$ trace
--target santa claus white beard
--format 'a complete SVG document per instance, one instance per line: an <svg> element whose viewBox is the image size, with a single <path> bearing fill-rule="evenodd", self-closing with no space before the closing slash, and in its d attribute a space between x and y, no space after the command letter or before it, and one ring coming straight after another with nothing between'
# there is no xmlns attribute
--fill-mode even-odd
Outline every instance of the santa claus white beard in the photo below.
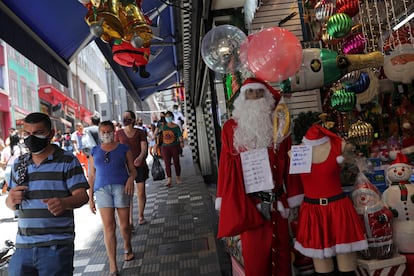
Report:
<svg viewBox="0 0 414 276"><path fill-rule="evenodd" d="M405 64L392 64L391 60L387 58L385 58L384 63L384 72L388 79L397 82L402 82L407 84L411 84L411 83L414 78L414 62L409 62Z"/></svg>
<svg viewBox="0 0 414 276"><path fill-rule="evenodd" d="M237 126L234 131L234 145L235 149L240 150L245 149L247 150L270 147L273 139L273 123L272 116L273 108L275 105L275 100L270 93L270 97L266 95L262 98L254 100L246 100L243 95L240 96L235 100L234 105L233 117L237 123Z"/></svg>

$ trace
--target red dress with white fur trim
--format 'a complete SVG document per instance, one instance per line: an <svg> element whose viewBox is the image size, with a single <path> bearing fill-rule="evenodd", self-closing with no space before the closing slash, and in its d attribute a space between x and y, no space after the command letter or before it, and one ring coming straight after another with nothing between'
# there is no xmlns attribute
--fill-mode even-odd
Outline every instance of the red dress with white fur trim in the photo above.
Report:
<svg viewBox="0 0 414 276"><path fill-rule="evenodd" d="M368 246L364 235L363 226L360 221L352 202L348 197L340 198L325 205L303 202L300 208L298 222L298 230L294 247L301 253L306 256L313 258L328 258L340 254L366 249ZM329 198L343 193L340 181L340 167L336 158L342 154L342 143L340 139L331 139L331 150L326 160L320 163L313 163L311 167L311 173L305 173L301 174L305 197L312 199Z"/></svg>

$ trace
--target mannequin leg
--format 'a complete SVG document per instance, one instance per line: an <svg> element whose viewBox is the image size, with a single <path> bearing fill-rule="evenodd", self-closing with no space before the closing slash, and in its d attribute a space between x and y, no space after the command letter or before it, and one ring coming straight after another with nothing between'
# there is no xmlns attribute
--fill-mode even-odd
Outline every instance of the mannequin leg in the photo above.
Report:
<svg viewBox="0 0 414 276"><path fill-rule="evenodd" d="M329 275L331 274L324 274L327 273L333 273L334 271L334 266L333 259L331 258L326 258L322 259L314 258L313 261L315 270L318 274L316 275L321 275L319 273L323 273L322 275Z"/></svg>
<svg viewBox="0 0 414 276"><path fill-rule="evenodd" d="M348 272L354 272L357 268L357 254L356 252L353 252L344 254L339 254L335 257L337 258L338 269L341 273ZM340 274L343 275L348 275L348 274ZM349 275L353 275L354 274L350 274Z"/></svg>

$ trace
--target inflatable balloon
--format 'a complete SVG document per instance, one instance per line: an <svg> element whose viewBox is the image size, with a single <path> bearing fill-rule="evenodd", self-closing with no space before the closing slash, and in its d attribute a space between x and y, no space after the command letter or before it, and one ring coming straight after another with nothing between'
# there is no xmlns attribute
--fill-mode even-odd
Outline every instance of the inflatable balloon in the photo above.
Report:
<svg viewBox="0 0 414 276"><path fill-rule="evenodd" d="M241 30L234 26L230 25L221 25L214 28L207 33L202 40L201 53L203 60L210 69L219 73L230 73L239 70L242 66L239 56L240 46L246 38L246 35Z"/></svg>
<svg viewBox="0 0 414 276"><path fill-rule="evenodd" d="M302 63L302 48L300 42L294 34L285 29L277 27L271 27L248 36L248 53L247 57L249 70L257 77L270 82L274 82L281 81L295 74L299 69Z"/></svg>

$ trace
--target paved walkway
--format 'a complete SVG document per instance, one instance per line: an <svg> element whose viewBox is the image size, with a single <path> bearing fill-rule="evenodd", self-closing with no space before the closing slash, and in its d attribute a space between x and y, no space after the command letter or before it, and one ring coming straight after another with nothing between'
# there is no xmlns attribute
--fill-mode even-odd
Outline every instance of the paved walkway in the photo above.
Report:
<svg viewBox="0 0 414 276"><path fill-rule="evenodd" d="M183 183L178 185L174 181L171 188L164 187L165 181L152 181L151 177L147 182L146 188L147 194L147 202L145 212L147 224L143 225L136 225L136 230L132 240L135 259L128 262L123 262L123 252L121 235L117 229L118 245L117 258L122 275L192 275L209 275L213 276L230 275L230 265L227 255L221 250L222 244L216 240L217 217L212 198L215 189L206 184L192 161L190 150L187 146L184 150L184 157L181 157L182 175ZM86 231L90 231L90 235L86 235L82 240L76 242L75 265L75 275L108 275L108 266L103 239L102 226L95 221L78 221L76 228L77 233ZM135 210L135 219L137 222L137 210ZM134 206L137 206L135 197Z"/></svg>

